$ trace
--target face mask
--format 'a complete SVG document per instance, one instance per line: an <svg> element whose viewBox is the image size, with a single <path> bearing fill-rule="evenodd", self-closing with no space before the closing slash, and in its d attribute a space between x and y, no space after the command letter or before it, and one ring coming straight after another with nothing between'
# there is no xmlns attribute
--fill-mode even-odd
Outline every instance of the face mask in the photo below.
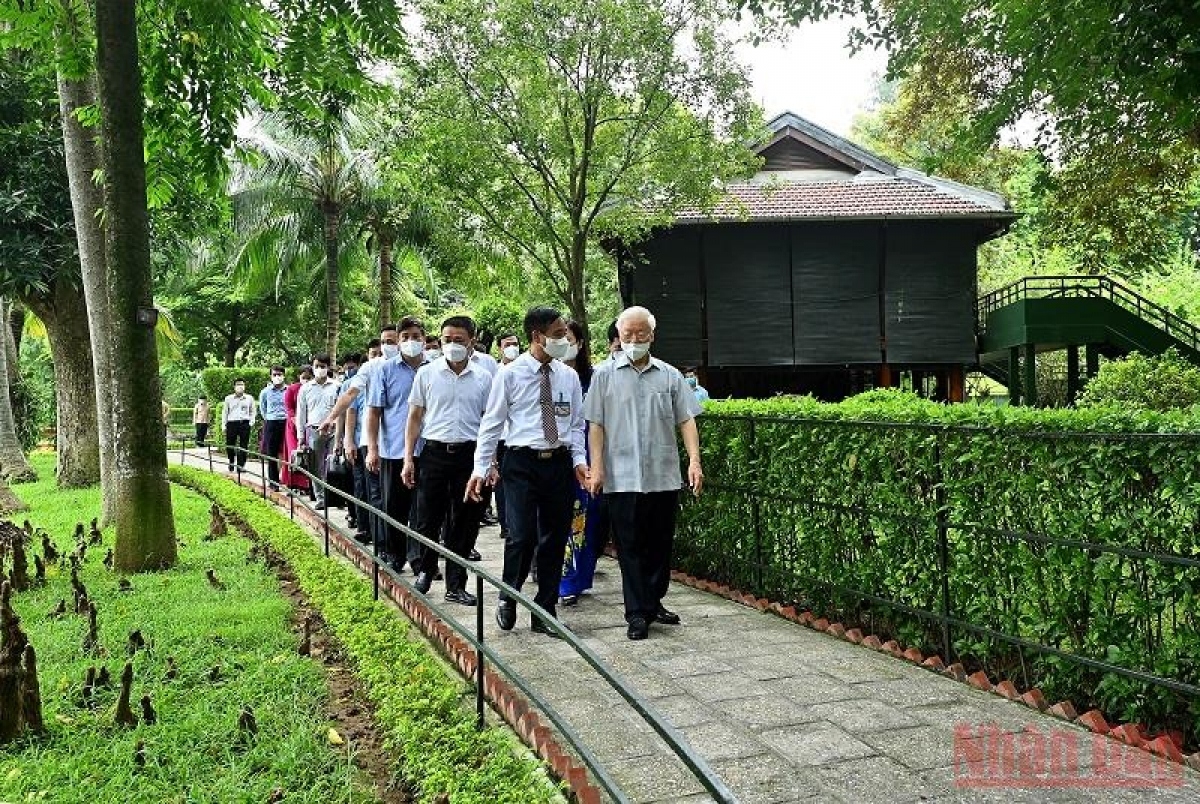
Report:
<svg viewBox="0 0 1200 804"><path fill-rule="evenodd" d="M244 391L244 386L239 384L240 385L235 385L234 390L236 394L242 394Z"/></svg>
<svg viewBox="0 0 1200 804"><path fill-rule="evenodd" d="M328 367L313 367L314 378L318 380L323 380L327 378L328 374Z"/></svg>
<svg viewBox="0 0 1200 804"><path fill-rule="evenodd" d="M573 360L579 355L579 348L578 344L569 344L566 353L562 359L562 360L567 361Z"/></svg>
<svg viewBox="0 0 1200 804"><path fill-rule="evenodd" d="M407 358L414 358L420 356L424 351L424 346L423 342L416 340L409 340L401 343L399 347L400 353Z"/></svg>
<svg viewBox="0 0 1200 804"><path fill-rule="evenodd" d="M503 347L502 352L503 356L508 360L514 360L520 355L520 348L515 345L511 345Z"/></svg>
<svg viewBox="0 0 1200 804"><path fill-rule="evenodd" d="M469 352L468 347L459 343L447 343L443 345L443 352L447 360L452 363L462 362L467 359Z"/></svg>
<svg viewBox="0 0 1200 804"><path fill-rule="evenodd" d="M697 385L697 377L686 377L685 379L687 383L690 387L694 389Z"/></svg>
<svg viewBox="0 0 1200 804"><path fill-rule="evenodd" d="M631 361L638 361L647 355L650 350L650 343L644 343L622 342L622 349Z"/></svg>
<svg viewBox="0 0 1200 804"><path fill-rule="evenodd" d="M562 360L566 358L570 345L569 341L565 336L561 338L548 338L544 346L545 352L552 358Z"/></svg>
<svg viewBox="0 0 1200 804"><path fill-rule="evenodd" d="M383 357L389 360L395 358L399 353L400 349L398 345L389 343L384 343L381 347Z"/></svg>
<svg viewBox="0 0 1200 804"><path fill-rule="evenodd" d="M425 351L425 357L427 361L434 361L438 359L442 356L441 350L437 349L429 349Z"/></svg>
<svg viewBox="0 0 1200 804"><path fill-rule="evenodd" d="M282 384L284 380L283 375L275 374L271 374L271 381L273 385L277 386Z"/></svg>

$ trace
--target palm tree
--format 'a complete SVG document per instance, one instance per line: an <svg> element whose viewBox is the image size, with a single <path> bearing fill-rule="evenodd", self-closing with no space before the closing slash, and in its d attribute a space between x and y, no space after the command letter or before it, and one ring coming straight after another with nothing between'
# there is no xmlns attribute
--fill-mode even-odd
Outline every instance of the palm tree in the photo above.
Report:
<svg viewBox="0 0 1200 804"><path fill-rule="evenodd" d="M273 265L276 283L286 274L310 265L317 249L324 266L324 291L326 307L325 349L332 356L336 355L341 324L340 278L344 241L356 233L344 224L357 212L361 201L378 184L371 153L351 145L357 122L349 112L316 128L314 132L300 130L281 115L274 113L261 115L241 143L246 156L236 168L231 193L234 204L235 226L241 235L243 244L237 264L250 273Z"/></svg>
<svg viewBox="0 0 1200 804"><path fill-rule="evenodd" d="M436 294L436 282L429 253L435 246L436 223L432 211L420 202L405 206L390 189L379 186L365 201L363 231L368 235L366 247L377 254L378 312L378 326L392 321L395 302L411 303L411 292L397 284L397 265L403 273L417 273L428 294Z"/></svg>

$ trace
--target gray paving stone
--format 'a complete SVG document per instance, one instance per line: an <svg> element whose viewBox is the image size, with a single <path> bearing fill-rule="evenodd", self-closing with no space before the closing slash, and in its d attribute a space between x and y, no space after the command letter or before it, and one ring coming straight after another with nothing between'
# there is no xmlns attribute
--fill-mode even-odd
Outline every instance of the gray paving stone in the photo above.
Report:
<svg viewBox="0 0 1200 804"><path fill-rule="evenodd" d="M690 695L683 694L674 696L658 698L650 702L653 709L667 719L677 728L684 728L713 720L723 716L723 712L710 705L698 701Z"/></svg>
<svg viewBox="0 0 1200 804"><path fill-rule="evenodd" d="M875 748L881 754L894 760L910 769L919 771L947 767L954 763L954 739L953 730L947 726L921 726L858 735L861 740Z"/></svg>
<svg viewBox="0 0 1200 804"><path fill-rule="evenodd" d="M708 703L761 695L765 692L764 683L733 671L697 676L688 676L676 680L679 686L701 701Z"/></svg>
<svg viewBox="0 0 1200 804"><path fill-rule="evenodd" d="M836 723L841 727L854 734L902 729L921 725L921 721L897 709L879 701L858 699L841 701L818 705L811 707L814 713L827 721Z"/></svg>
<svg viewBox="0 0 1200 804"><path fill-rule="evenodd" d="M829 798L829 790L821 784L810 769L800 769L773 752L725 760L717 760L712 763L714 769L737 795L740 804L782 804L786 802L824 800Z"/></svg>
<svg viewBox="0 0 1200 804"><path fill-rule="evenodd" d="M801 705L787 699L769 694L717 702L713 705L719 708L721 716L744 724L751 729L759 731L778 728L790 725L813 722L821 718L813 712L813 707Z"/></svg>
<svg viewBox="0 0 1200 804"><path fill-rule="evenodd" d="M663 802L680 800L690 796L705 795L703 786L677 758L657 755L638 758L612 764L607 769L624 794L635 802Z"/></svg>
<svg viewBox="0 0 1200 804"><path fill-rule="evenodd" d="M814 769L817 779L841 797L863 804L899 804L933 799L951 794L954 788L932 779L924 778L911 772L888 757L872 756L824 764Z"/></svg>
<svg viewBox="0 0 1200 804"><path fill-rule="evenodd" d="M710 761L749 756L762 753L764 748L761 742L747 729L741 724L725 720L707 722L681 729L688 742L696 752Z"/></svg>
<svg viewBox="0 0 1200 804"><path fill-rule="evenodd" d="M675 654L665 658L658 658L646 659L644 663L672 678L679 679L684 677L717 673L728 671L730 667L728 659L718 655L713 655L696 651L688 651Z"/></svg>
<svg viewBox="0 0 1200 804"><path fill-rule="evenodd" d="M787 759L795 764L803 766L813 766L876 755L876 750L836 726L829 724L810 724L763 732L760 736L765 742Z"/></svg>
<svg viewBox="0 0 1200 804"><path fill-rule="evenodd" d="M901 708L942 704L970 703L971 690L960 684L944 684L944 679L928 672L926 678L917 677L894 680L876 680L854 684L857 688L861 688L863 696L873 698Z"/></svg>
<svg viewBox="0 0 1200 804"><path fill-rule="evenodd" d="M861 698L861 692L852 685L819 673L790 678L764 681L762 685L765 691L775 695L781 699L800 704L817 704L833 701Z"/></svg>

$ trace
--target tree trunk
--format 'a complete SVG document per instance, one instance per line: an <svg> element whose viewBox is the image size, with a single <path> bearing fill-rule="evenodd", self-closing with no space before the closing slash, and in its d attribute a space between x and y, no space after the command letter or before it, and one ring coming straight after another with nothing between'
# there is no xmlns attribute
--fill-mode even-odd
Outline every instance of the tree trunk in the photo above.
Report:
<svg viewBox="0 0 1200 804"><path fill-rule="evenodd" d="M585 277L587 253L587 239L582 233L576 233L573 238L568 275L568 295L567 302L571 317L583 327L584 332L588 332L589 323L587 312Z"/></svg>
<svg viewBox="0 0 1200 804"><path fill-rule="evenodd" d="M29 465L16 432L15 419L11 402L8 376L9 350L6 343L0 345L0 388L0 474L10 482L24 482L38 479L36 474ZM0 321L6 321L11 302L3 299L0 303ZM4 330L0 335L6 341L10 340L11 334Z"/></svg>
<svg viewBox="0 0 1200 804"><path fill-rule="evenodd" d="M79 488L94 485L100 478L99 437L92 351L80 345L91 340L87 309L81 290L66 281L55 281L47 304L30 298L29 304L45 326L53 360L56 388L56 407L57 483L60 488Z"/></svg>
<svg viewBox="0 0 1200 804"><path fill-rule="evenodd" d="M100 217L103 202L101 190L92 179L100 167L99 148L95 134L80 124L76 117L76 110L94 105L96 100L94 79L68 80L60 71L58 78L61 118L64 136L64 147L70 194L79 249L84 294L91 337L92 364L94 376L92 405L95 410L98 441L104 448L100 450L99 475L102 497L101 524L113 523L116 515L115 466L112 431L112 409L108 399L108 390L114 386L110 341L103 337L105 324L110 318L106 281L106 263Z"/></svg>
<svg viewBox="0 0 1200 804"><path fill-rule="evenodd" d="M25 311L22 305L14 301L11 306L8 318L3 322L9 327L9 336L6 340L6 345L9 350L8 356L9 364L9 378L10 386L16 385L20 379L19 356L20 342L25 320Z"/></svg>
<svg viewBox="0 0 1200 804"><path fill-rule="evenodd" d="M394 323L392 309L394 290L393 280L394 276L394 264L392 250L393 245L391 236L377 233L376 238L379 251L379 294L378 319L376 331L389 323Z"/></svg>
<svg viewBox="0 0 1200 804"><path fill-rule="evenodd" d="M104 239L111 318L93 336L110 341L114 364L122 367L122 379L107 390L114 413L113 430L116 467L116 538L113 568L127 573L167 567L176 561L175 530L167 472L158 353L153 322L139 322L138 315L153 309L144 154L142 81L138 61L135 0L99 0L96 5L96 51L104 176Z"/></svg>
<svg viewBox="0 0 1200 804"><path fill-rule="evenodd" d="M331 361L336 361L340 326L339 256L338 242L340 223L340 211L333 205L326 205L324 209L324 238L326 269L327 319L326 330L326 350Z"/></svg>
<svg viewBox="0 0 1200 804"><path fill-rule="evenodd" d="M238 318L241 314L240 305L234 304L234 315L230 320L229 324L230 328L226 334L224 352L224 366L231 368L236 366L237 353L239 346L237 335L237 330Z"/></svg>

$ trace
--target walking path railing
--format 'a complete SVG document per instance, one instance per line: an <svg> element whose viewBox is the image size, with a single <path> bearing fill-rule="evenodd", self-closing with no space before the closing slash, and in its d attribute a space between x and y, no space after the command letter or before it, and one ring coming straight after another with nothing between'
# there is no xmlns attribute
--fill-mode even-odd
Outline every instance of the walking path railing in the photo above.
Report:
<svg viewBox="0 0 1200 804"><path fill-rule="evenodd" d="M447 610L427 596L421 596L428 607L475 649L477 657L474 682L477 728L484 728L486 701L484 687L485 669L488 662L505 677L545 716L587 767L597 784L615 801L624 804L630 800L582 736L550 703L548 699L496 652L485 640L483 604L485 583L518 603L574 650L655 732L711 796L723 804L737 802L732 792L678 731L574 633L568 630L532 599L487 570L395 520L384 511L338 489L303 468L291 467L290 471L301 473L325 494L326 506L319 512L294 490L281 486L279 491L288 496L288 514L294 520L298 503L322 517L325 556L330 556L331 530L345 535L347 543L371 559L374 598L379 599L381 573L412 590L412 584L380 559L376 533L371 545L360 544L328 517L331 499L343 499L435 552L445 560L459 566L475 579L476 614L473 630L447 614ZM245 449L247 457L258 464L258 472L235 466L235 480L240 486L245 478L260 481L263 499L268 497L268 463L284 464L280 458ZM222 454L214 459L214 447L208 443L200 455L191 454L212 473L224 462ZM178 451L180 464L186 465L188 436L170 439L171 452Z"/></svg>

